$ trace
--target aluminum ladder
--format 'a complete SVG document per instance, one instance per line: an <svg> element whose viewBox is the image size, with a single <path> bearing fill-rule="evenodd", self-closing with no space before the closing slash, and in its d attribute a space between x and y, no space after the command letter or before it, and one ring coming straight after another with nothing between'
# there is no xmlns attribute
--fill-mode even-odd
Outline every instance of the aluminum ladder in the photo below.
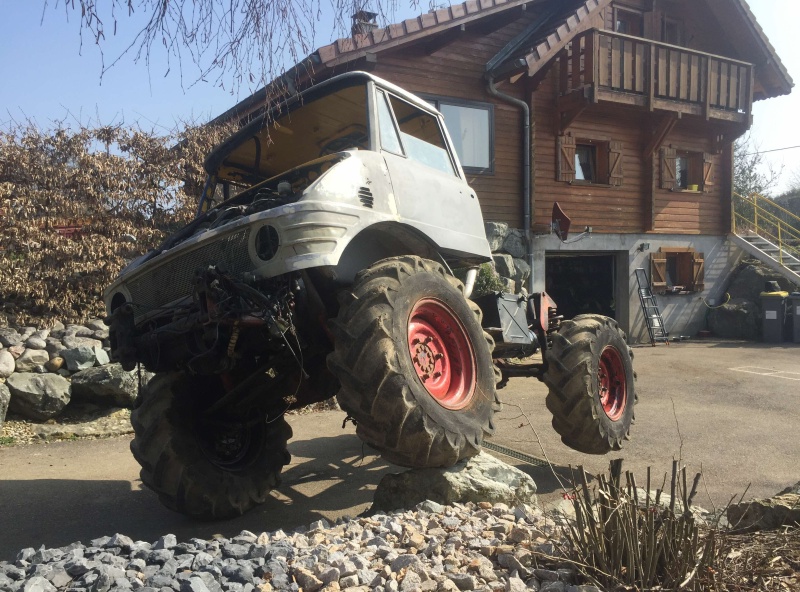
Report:
<svg viewBox="0 0 800 592"><path fill-rule="evenodd" d="M651 343L654 347L658 343L662 342L669 345L669 334L666 330L662 316L655 297L652 292L649 279L646 272L643 268L636 268L635 273L638 286L638 293L645 321L648 331Z"/></svg>

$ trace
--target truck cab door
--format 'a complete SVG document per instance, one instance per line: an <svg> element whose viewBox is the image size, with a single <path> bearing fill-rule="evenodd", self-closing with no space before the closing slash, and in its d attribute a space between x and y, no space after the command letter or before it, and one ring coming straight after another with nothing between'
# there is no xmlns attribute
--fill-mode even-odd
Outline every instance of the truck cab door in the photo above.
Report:
<svg viewBox="0 0 800 592"><path fill-rule="evenodd" d="M398 213L402 222L414 226L443 248L467 254L490 256L479 203L475 193L463 179L463 174L443 132L441 118L407 102L382 89L376 89L376 100L379 134L382 153L389 171Z"/></svg>

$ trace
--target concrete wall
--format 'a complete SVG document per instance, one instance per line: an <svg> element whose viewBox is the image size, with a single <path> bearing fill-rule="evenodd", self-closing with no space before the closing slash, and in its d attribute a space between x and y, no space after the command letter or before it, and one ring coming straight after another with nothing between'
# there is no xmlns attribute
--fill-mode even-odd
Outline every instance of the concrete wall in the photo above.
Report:
<svg viewBox="0 0 800 592"><path fill-rule="evenodd" d="M703 298L709 305L718 304L723 296L726 279L744 253L725 236L641 234L593 234L580 241L564 244L555 235L538 235L534 237L534 291L544 291L547 254L562 252L590 254L603 253L616 255L617 281L616 293L617 311L617 320L628 335L630 343L645 342L649 340L639 300L634 270L642 266L650 276L650 252L656 252L662 247L690 247L704 254L705 266L705 291L684 295L656 296L667 329L673 339L681 335L695 336L698 331L705 328L705 319L708 308L704 303ZM649 251L639 250L642 243L650 243Z"/></svg>

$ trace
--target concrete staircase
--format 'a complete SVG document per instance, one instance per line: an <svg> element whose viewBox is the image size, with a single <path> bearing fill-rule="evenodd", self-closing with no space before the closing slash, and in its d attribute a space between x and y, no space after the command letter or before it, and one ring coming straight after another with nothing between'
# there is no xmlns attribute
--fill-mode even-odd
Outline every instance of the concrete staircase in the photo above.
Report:
<svg viewBox="0 0 800 592"><path fill-rule="evenodd" d="M746 252L758 259L796 285L800 285L800 260L794 255L763 237L751 231L745 231L731 234L731 240Z"/></svg>

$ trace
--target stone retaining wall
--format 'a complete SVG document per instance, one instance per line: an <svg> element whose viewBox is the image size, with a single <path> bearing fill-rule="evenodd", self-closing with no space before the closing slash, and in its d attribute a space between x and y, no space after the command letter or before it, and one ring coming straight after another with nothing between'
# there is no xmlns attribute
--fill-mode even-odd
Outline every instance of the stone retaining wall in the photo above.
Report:
<svg viewBox="0 0 800 592"><path fill-rule="evenodd" d="M136 373L124 371L119 364L110 363L109 356L108 329L101 320L95 319L81 325L56 323L51 329L38 329L34 327L0 327L0 429L8 411L35 421L46 421L58 416L71 401L88 402L102 406L132 408L138 393L138 377Z"/></svg>

